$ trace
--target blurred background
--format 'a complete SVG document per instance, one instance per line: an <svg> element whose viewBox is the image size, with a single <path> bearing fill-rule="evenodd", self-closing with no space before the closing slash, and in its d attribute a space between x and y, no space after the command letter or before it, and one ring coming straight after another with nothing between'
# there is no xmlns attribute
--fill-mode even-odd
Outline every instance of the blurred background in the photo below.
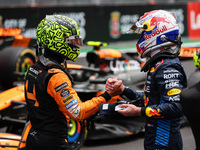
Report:
<svg viewBox="0 0 200 150"><path fill-rule="evenodd" d="M193 64L192 57L194 52L200 45L200 0L139 0L0 0L0 68L1 72L0 77L0 84L9 85L13 85L13 81L20 80L19 77L23 77L28 67L34 63L35 57L33 50L33 46L36 42L36 28L39 23L46 15L59 14L66 15L74 19L77 23L80 29L80 33L85 44L88 41L96 41L109 42L109 47L117 49L123 52L131 51L132 52L137 52L135 43L141 37L133 33L126 34L129 29L139 18L142 15L146 12L158 9L166 10L175 13L180 30L183 42L183 47L193 47L196 49L189 49L185 48L183 52L186 56L190 56L189 60L181 61L184 67L188 76L197 69ZM112 145L106 144L109 146L100 146L103 142L99 142L95 148L92 145L90 148L86 146L86 149L100 150L101 149L114 149L119 150L124 149L129 150L134 148L138 150L143 150L143 133L142 136L131 138L130 141L122 141L123 145L117 141L113 141ZM190 128L187 125L186 128L182 128L184 144L184 150L195 149L193 136ZM85 57L88 51L92 51L92 47L85 45L81 49L81 54L76 63L85 65L84 55ZM6 30L9 29L19 29L24 38L17 36L19 30ZM136 139L140 139L139 143ZM131 143L133 139L134 143L130 144ZM17 50L15 46L18 46ZM115 144L117 143L121 146Z"/></svg>
<svg viewBox="0 0 200 150"><path fill-rule="evenodd" d="M131 41L139 38L134 34L126 34L132 24L140 18L138 17L142 15L146 12L156 9L162 9L174 12L176 15L177 19L180 29L180 33L183 38L188 38L191 40L196 40L200 39L200 22L198 18L200 11L200 1L195 0L191 1L187 0L142 0L96 0L16 0L0 0L0 27L9 28L19 28L24 29L22 33L25 37L36 38L35 32L38 24L46 15L56 14L60 14L67 15L74 19L78 24L80 28L82 37L84 41L95 40L101 41L112 42Z"/></svg>
<svg viewBox="0 0 200 150"><path fill-rule="evenodd" d="M142 0L144 1L138 0L102 0L17 0L19 1L13 0L1 0L0 2L1 6L21 6L38 5L47 5L45 6L54 5L116 5L133 4L166 4L168 3L173 4L182 3L186 3L191 0L155 0ZM199 1L197 0L192 0L195 1Z"/></svg>

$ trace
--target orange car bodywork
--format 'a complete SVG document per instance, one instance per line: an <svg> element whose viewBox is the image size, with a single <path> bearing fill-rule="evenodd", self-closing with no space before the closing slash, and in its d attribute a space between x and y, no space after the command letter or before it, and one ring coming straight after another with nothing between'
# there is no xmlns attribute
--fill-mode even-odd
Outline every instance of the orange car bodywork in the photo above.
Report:
<svg viewBox="0 0 200 150"><path fill-rule="evenodd" d="M24 91L24 85L19 85L21 86L14 87L5 91L1 93L0 94L1 101L0 106L0 110L2 110L10 106L11 106L11 102L14 101L18 101L25 102Z"/></svg>
<svg viewBox="0 0 200 150"><path fill-rule="evenodd" d="M0 37L14 37L13 44L12 42L11 46L28 47L29 47L30 42L32 39L33 38L28 38L23 36L22 34L21 36L22 29L18 28L0 28Z"/></svg>
<svg viewBox="0 0 200 150"><path fill-rule="evenodd" d="M17 150L19 146L20 148L25 147L25 142L31 125L30 124L25 126L22 136L20 135L13 134L7 133L0 133L0 149L2 148L6 150ZM0 93L1 101L0 106L0 110L2 110L8 108L10 106L11 106L12 101L25 102L24 91L24 85L19 85L21 86L14 87L5 91Z"/></svg>
<svg viewBox="0 0 200 150"><path fill-rule="evenodd" d="M122 57L122 53L118 50L114 49L100 49L102 50L97 50L94 52L98 53L100 59L105 58L121 58Z"/></svg>
<svg viewBox="0 0 200 150"><path fill-rule="evenodd" d="M195 51L200 50L200 47L182 47L180 53L180 55L179 56L188 58L192 58L194 54Z"/></svg>
<svg viewBox="0 0 200 150"><path fill-rule="evenodd" d="M17 150L19 143L21 139L21 136L13 134L5 133L0 133L0 149L2 149L2 148L6 150Z"/></svg>
<svg viewBox="0 0 200 150"><path fill-rule="evenodd" d="M9 36L13 36L20 35L22 30L23 29L17 28L0 28L0 36L5 37Z"/></svg>
<svg viewBox="0 0 200 150"><path fill-rule="evenodd" d="M29 131L31 127L31 123L29 122L27 122L21 136L19 135L7 133L0 133L0 149L9 150L18 150L24 148L26 145L26 141Z"/></svg>

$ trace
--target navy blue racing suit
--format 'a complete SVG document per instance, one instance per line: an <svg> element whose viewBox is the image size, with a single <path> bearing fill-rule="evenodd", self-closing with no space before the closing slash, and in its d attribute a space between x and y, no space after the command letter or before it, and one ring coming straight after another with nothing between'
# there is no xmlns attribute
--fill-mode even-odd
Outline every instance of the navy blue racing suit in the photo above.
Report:
<svg viewBox="0 0 200 150"><path fill-rule="evenodd" d="M183 68L178 58L177 57L173 58L160 58L155 62L151 64L147 74L147 79L145 85L145 92L138 92L130 88L125 88L122 94L123 95L130 99L139 99L143 101L144 105L141 109L141 114L146 117L144 146L145 150L182 150L182 138L179 130L181 125L181 117L183 113L182 107L180 103L180 94L183 89L187 86L187 79Z"/></svg>

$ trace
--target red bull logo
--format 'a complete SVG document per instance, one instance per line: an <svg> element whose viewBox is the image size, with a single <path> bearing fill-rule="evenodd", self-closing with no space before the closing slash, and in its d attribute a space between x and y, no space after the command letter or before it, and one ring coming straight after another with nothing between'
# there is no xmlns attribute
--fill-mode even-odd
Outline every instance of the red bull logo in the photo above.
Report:
<svg viewBox="0 0 200 150"><path fill-rule="evenodd" d="M159 25L161 22L169 24L170 23L166 18L154 16L151 20L150 23L150 28L152 26Z"/></svg>
<svg viewBox="0 0 200 150"><path fill-rule="evenodd" d="M147 95L144 95L144 105L147 106L149 99L150 98L145 96Z"/></svg>
<svg viewBox="0 0 200 150"><path fill-rule="evenodd" d="M166 31L167 31L167 27L165 25L161 27L163 28L159 30L159 29L152 30L152 33L150 34L145 34L144 36L145 40L147 40L155 36L156 35L158 35Z"/></svg>
<svg viewBox="0 0 200 150"><path fill-rule="evenodd" d="M146 110L146 114L148 117L157 116L162 116L159 114L159 110L156 110L149 107L147 107Z"/></svg>
<svg viewBox="0 0 200 150"><path fill-rule="evenodd" d="M160 115L157 110L150 109L152 110L149 111L149 115L153 116L158 115L156 116L160 116Z"/></svg>

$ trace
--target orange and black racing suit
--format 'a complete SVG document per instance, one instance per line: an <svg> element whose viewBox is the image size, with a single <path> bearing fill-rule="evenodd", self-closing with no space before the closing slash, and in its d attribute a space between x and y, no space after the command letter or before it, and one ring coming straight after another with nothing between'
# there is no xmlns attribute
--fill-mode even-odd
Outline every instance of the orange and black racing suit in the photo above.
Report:
<svg viewBox="0 0 200 150"><path fill-rule="evenodd" d="M98 97L95 97L85 102L82 102L76 92L72 87L72 83L70 77L64 69L58 64L49 60L42 56L41 56L40 60L35 63L34 65L30 66L26 76L25 92L25 96L27 104L29 116L32 126L27 139L27 144L26 148L29 150L42 150L46 149L51 150L63 150L70 149L69 145L67 140L68 132L67 124L69 120L69 117L79 121L84 119L88 117L97 112L100 104L105 102L110 99L110 97L107 92L106 92Z"/></svg>

